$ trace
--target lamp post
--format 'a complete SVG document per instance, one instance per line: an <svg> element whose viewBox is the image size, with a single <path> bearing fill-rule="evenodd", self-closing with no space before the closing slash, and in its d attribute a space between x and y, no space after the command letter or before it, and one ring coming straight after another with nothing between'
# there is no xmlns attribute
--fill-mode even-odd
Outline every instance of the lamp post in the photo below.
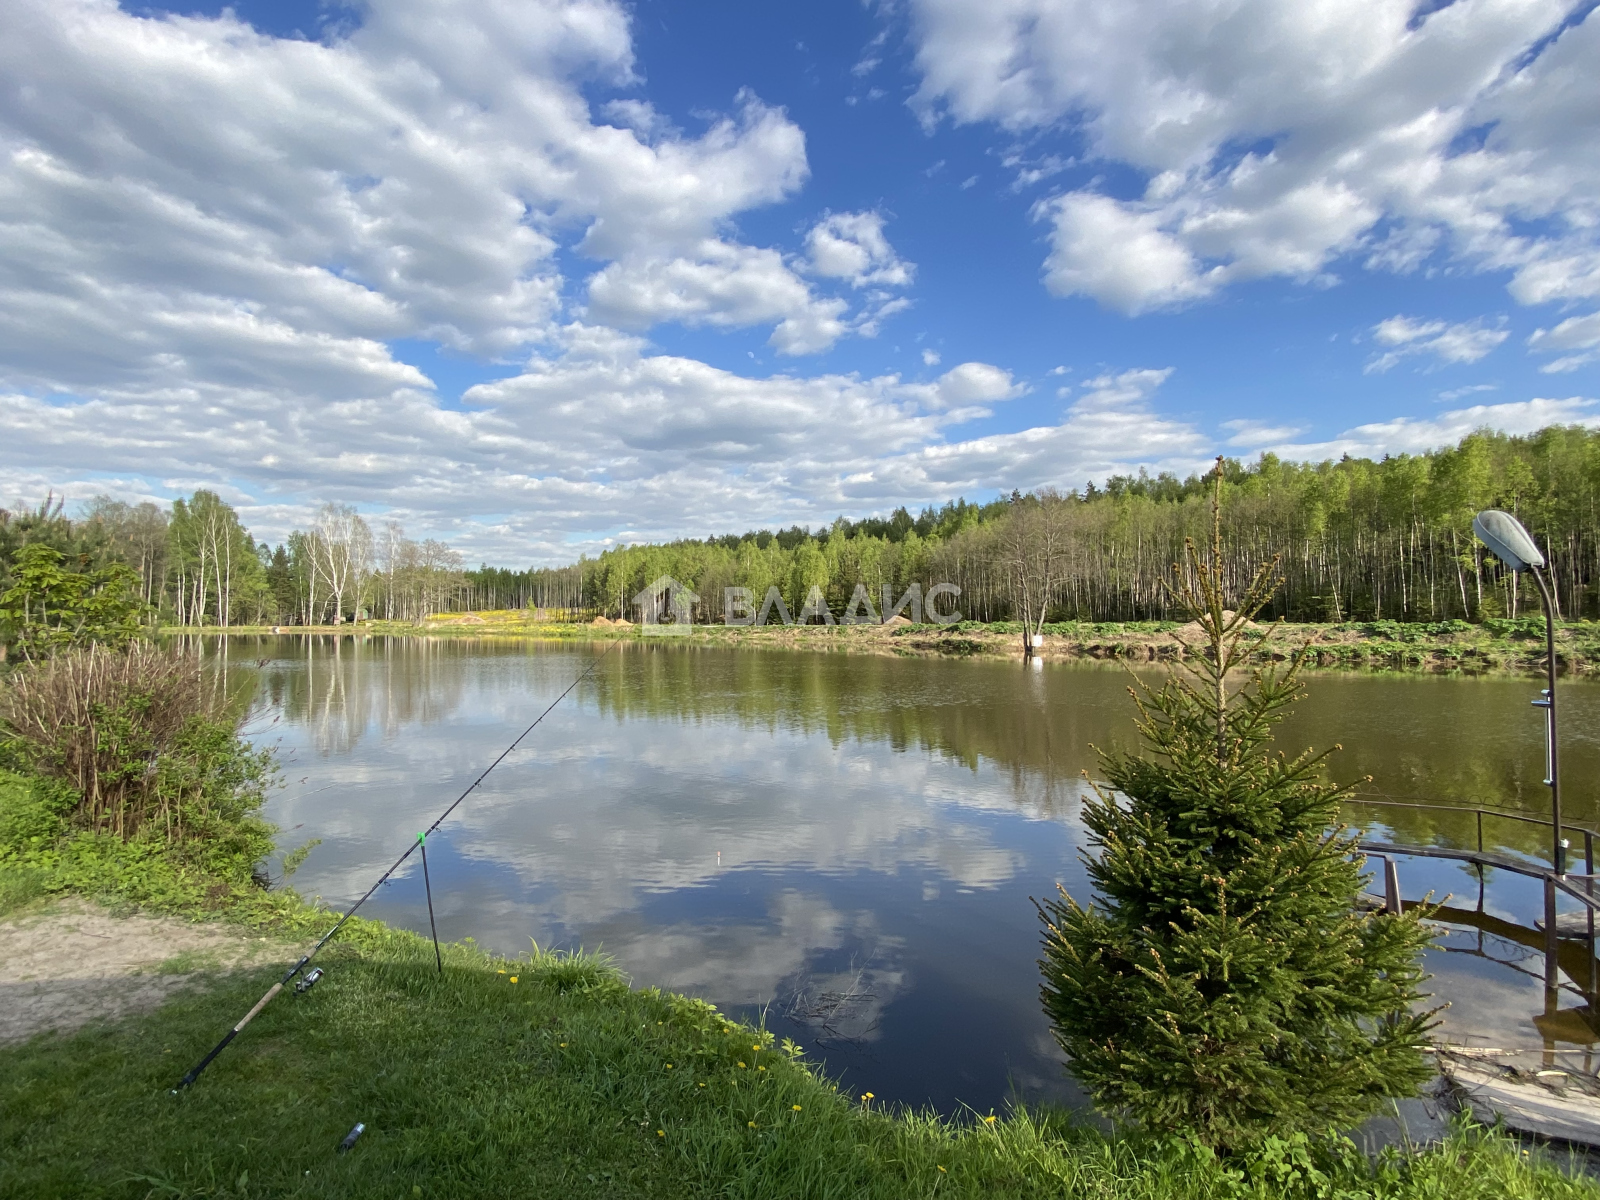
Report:
<svg viewBox="0 0 1600 1200"><path fill-rule="evenodd" d="M1533 705L1545 709L1546 743L1546 785L1550 788L1553 831L1553 861L1557 874L1566 875L1565 853L1558 782L1558 756L1556 714L1556 662L1554 640L1554 617L1551 593L1540 569L1545 566L1545 560L1528 532L1514 516L1501 510L1491 509L1478 513L1473 522L1474 532L1493 554L1513 572L1529 571L1538 587L1545 616L1547 652L1547 687Z"/></svg>

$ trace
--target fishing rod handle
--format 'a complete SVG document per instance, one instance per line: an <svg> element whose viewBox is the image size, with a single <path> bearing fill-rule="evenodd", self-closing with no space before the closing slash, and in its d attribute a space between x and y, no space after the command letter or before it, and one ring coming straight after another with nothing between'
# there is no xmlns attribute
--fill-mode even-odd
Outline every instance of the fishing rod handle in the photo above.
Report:
<svg viewBox="0 0 1600 1200"><path fill-rule="evenodd" d="M194 1067L189 1071L172 1091L175 1094L190 1087L215 1058L225 1049L238 1034L283 988L284 984L280 981L274 985L238 1023L230 1029L214 1048Z"/></svg>

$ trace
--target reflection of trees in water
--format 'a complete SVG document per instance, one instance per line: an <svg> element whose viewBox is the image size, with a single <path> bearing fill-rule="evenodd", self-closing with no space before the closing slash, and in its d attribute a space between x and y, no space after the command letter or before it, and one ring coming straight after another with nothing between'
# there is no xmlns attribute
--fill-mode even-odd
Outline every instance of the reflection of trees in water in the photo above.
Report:
<svg viewBox="0 0 1600 1200"><path fill-rule="evenodd" d="M1135 738L1128 672L1113 666L1028 671L1013 662L928 660L840 654L793 654L653 644L623 646L602 666L595 689L602 712L689 721L731 719L748 728L824 733L835 745L851 739L936 751L976 769L982 760L1008 775L1019 804L1040 816L1058 816L1075 806L1081 770L1098 775L1098 760L1091 747L1130 746ZM1282 728L1278 745L1288 752L1342 741L1328 768L1335 779L1353 782L1372 775L1358 790L1398 798L1543 815L1549 811L1537 714L1525 721L1529 693L1526 681L1320 675L1306 676L1307 697ZM1563 752L1564 797L1569 821L1600 829L1600 744L1579 736L1600 709L1600 689L1575 689L1566 706ZM1476 820L1469 814L1350 807L1352 821L1383 824L1400 837L1474 845ZM1537 854L1549 837L1539 827L1490 818L1485 824L1485 845ZM1140 675L1159 685L1160 670L1141 670Z"/></svg>
<svg viewBox="0 0 1600 1200"><path fill-rule="evenodd" d="M1007 777L1016 802L1029 814L1054 818L1075 811L1083 771L1099 773L1094 747L1130 746L1135 736L1128 674L1118 666L1024 670L1019 663L784 652L629 642L617 646L585 689L610 716L687 722L735 722L745 728L826 736L835 747L852 740L934 752L976 769L984 762ZM1495 808L1541 817L1548 813L1541 737L1526 681L1315 675L1306 677L1307 696L1282 729L1278 744L1287 751L1339 741L1346 747L1330 759L1330 772L1342 782L1374 776L1358 790L1392 798ZM543 659L561 687L589 663L590 650L528 642L287 636L282 638L235 638L225 653L254 681L256 660L270 654L258 696L296 723L313 726L316 747L326 755L348 750L375 725L390 737L406 722L444 722L460 708L467 683L497 686L482 670L481 659ZM1568 821L1600 829L1600 744L1580 736L1600 713L1600 689L1575 685L1564 710L1563 791ZM1346 810L1351 823L1389 828L1397 839L1476 845L1476 822L1472 814L1352 804ZM1549 834L1539 827L1489 817L1484 845L1544 857ZM507 675L500 686L527 686ZM1140 673L1159 682L1159 670Z"/></svg>
<svg viewBox="0 0 1600 1200"><path fill-rule="evenodd" d="M1059 816L1075 809L1080 790L1078 772L1092 757L1089 742L1104 744L1114 736L1102 715L1079 712L1061 693L1048 694L1039 674L1012 663L935 661L871 656L787 654L648 645L622 646L599 670L594 691L601 711L620 718L676 719L686 722L735 720L745 728L825 736L835 747L849 741L887 743L898 752L918 748L960 761L975 773L985 760L1009 777L1016 800L1036 816ZM1119 690L1125 680L1113 674L1109 682Z"/></svg>
<svg viewBox="0 0 1600 1200"><path fill-rule="evenodd" d="M436 724L452 717L463 701L469 667L459 645L422 639L357 639L312 635L274 639L270 649L278 655L260 668L257 702L282 712L284 721L309 728L317 751L325 756L347 753L373 728L392 738L404 724ZM294 648L286 657L287 640Z"/></svg>

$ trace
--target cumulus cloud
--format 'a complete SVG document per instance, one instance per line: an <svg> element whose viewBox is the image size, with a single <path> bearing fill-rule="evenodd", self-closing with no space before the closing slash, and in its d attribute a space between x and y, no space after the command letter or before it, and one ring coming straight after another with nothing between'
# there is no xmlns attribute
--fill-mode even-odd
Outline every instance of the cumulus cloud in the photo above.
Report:
<svg viewBox="0 0 1600 1200"><path fill-rule="evenodd" d="M1510 335L1504 329L1487 327L1480 321L1451 324L1441 320L1424 321L1397 314L1375 325L1371 331L1378 344L1391 348L1369 361L1365 368L1366 373L1383 373L1408 356L1431 355L1441 363L1454 364L1475 362L1488 355Z"/></svg>
<svg viewBox="0 0 1600 1200"><path fill-rule="evenodd" d="M847 331L845 300L815 298L806 283L790 269L779 252L708 239L699 244L693 257L630 259L607 266L589 282L590 317L627 329L642 330L664 321L731 328L778 322L770 341L783 354L807 354L825 350Z"/></svg>
<svg viewBox="0 0 1600 1200"><path fill-rule="evenodd" d="M847 280L853 286L906 287L913 281L915 266L899 259L883 232L884 216L876 212L830 214L812 228L807 237L807 247L812 271L819 275Z"/></svg>
<svg viewBox="0 0 1600 1200"><path fill-rule="evenodd" d="M1054 224L1046 281L1057 293L1086 295L1128 313L1187 303L1234 281L1270 276L1322 282L1334 258L1362 249L1370 269L1412 270L1437 251L1474 267L1509 271L1513 297L1524 304L1600 295L1600 168L1591 151L1600 133L1600 20L1591 11L1570 22L1565 0L1462 0L1419 15L1413 0L1339 0L1315 6L1244 0L1202 6L1171 0L1108 7L1089 0L910 0L919 84L912 102L925 121L989 122L1018 133L1055 128L1075 130L1093 158L1125 164L1145 180L1142 194L1113 197L1092 188L1071 192L1035 210Z"/></svg>
<svg viewBox="0 0 1600 1200"><path fill-rule="evenodd" d="M1600 311L1586 316L1565 319L1549 330L1540 327L1528 340L1529 349L1538 352L1577 351L1551 361L1540 368L1543 373L1560 373L1573 370L1600 357Z"/></svg>

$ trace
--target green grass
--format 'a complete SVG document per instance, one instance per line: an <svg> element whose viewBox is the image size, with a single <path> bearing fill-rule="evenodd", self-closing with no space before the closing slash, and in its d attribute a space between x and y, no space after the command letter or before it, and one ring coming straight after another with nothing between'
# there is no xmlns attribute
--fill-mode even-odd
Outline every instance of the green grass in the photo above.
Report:
<svg viewBox="0 0 1600 1200"><path fill-rule="evenodd" d="M1353 1152L1282 1144L1230 1169L1190 1146L1109 1139L1055 1114L946 1122L927 1115L879 1112L831 1084L769 1036L731 1022L703 1003L654 991L632 990L594 958L544 955L498 964L466 947L450 947L443 979L435 977L430 946L408 935L393 935L379 951L341 948L327 955L327 974L309 994L281 994L183 1096L168 1089L271 984L272 970L240 972L133 1021L0 1050L0 1195L11 1197L717 1197L742 1198L966 1196L1168 1198L1244 1196L1520 1197L1594 1197L1600 1190L1524 1153L1509 1139L1463 1128L1442 1149L1388 1159L1371 1169ZM368 1129L347 1155L335 1147L357 1120Z"/></svg>

